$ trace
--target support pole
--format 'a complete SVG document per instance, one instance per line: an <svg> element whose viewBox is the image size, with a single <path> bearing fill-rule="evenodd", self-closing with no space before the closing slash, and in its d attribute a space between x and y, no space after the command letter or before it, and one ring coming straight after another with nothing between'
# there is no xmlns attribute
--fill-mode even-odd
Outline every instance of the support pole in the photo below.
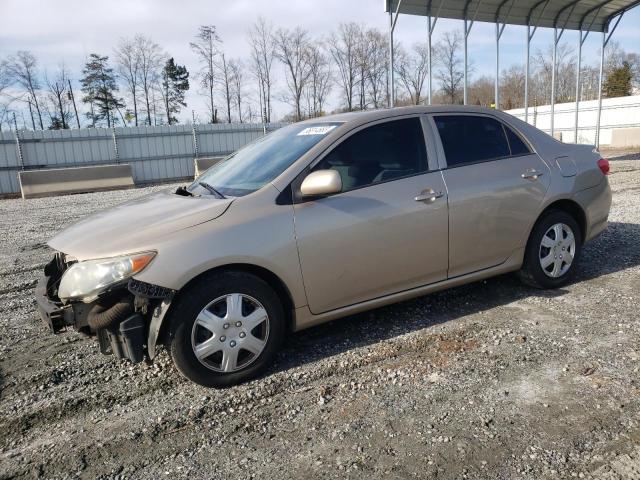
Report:
<svg viewBox="0 0 640 480"><path fill-rule="evenodd" d="M602 92L603 76L604 56L604 52L606 44L606 34L603 30L602 35L601 55L600 62L598 88L598 104L596 124L595 140L595 144L596 148L599 148L600 134L601 110L602 108Z"/></svg>
<svg viewBox="0 0 640 480"><path fill-rule="evenodd" d="M393 12L389 8L389 68L388 97L388 101L389 107L394 108L394 51L393 32L394 28L393 21Z"/></svg>
<svg viewBox="0 0 640 480"><path fill-rule="evenodd" d="M112 129L112 138L114 149L115 159L115 163L119 165L119 152L117 140L116 133L115 125L113 125L111 129Z"/></svg>
<svg viewBox="0 0 640 480"><path fill-rule="evenodd" d="M526 51L525 74L525 122L528 123L529 89L530 52L530 43L538 27L540 21L548 5L550 0L546 0L539 14L537 19L534 23L533 31L531 31L531 18L535 10L541 3L537 3L529 13L527 17L527 40ZM536 111L534 107L534 126L536 122Z"/></svg>
<svg viewBox="0 0 640 480"><path fill-rule="evenodd" d="M530 54L530 25L527 25L526 38L527 36L526 45L526 50L525 73L524 100L525 118L525 122L528 123L528 111L529 101L528 97L529 81Z"/></svg>
<svg viewBox="0 0 640 480"><path fill-rule="evenodd" d="M495 89L495 109L500 110L499 85L499 42L502 34L509 18L510 13L512 9L516 2L512 0L509 9L504 17L505 21L501 23L500 21L501 15L501 8L509 0L505 0L500 6L497 13L495 18L496 46L496 66Z"/></svg>
<svg viewBox="0 0 640 480"><path fill-rule="evenodd" d="M496 58L495 81L494 104L496 110L499 110L499 104L500 106L499 99L499 52L500 30L499 23L497 22L495 23L496 45Z"/></svg>
<svg viewBox="0 0 640 480"><path fill-rule="evenodd" d="M579 113L580 91L581 83L580 85L581 75L581 55L582 47L586 34L583 40L583 34L581 28L578 32L579 36L578 37L579 42L578 43L577 69L576 76L575 103L574 134L574 142L577 144L579 141L578 135L579 125ZM588 34L588 30L586 33Z"/></svg>
<svg viewBox="0 0 640 480"><path fill-rule="evenodd" d="M428 105L432 105L432 34L433 30L432 25L432 19L431 15L428 15Z"/></svg>
<svg viewBox="0 0 640 480"><path fill-rule="evenodd" d="M71 79L68 79L69 93L70 96L73 104L76 121L78 129L81 129L80 125L78 113L76 106L75 98L70 80Z"/></svg>
<svg viewBox="0 0 640 480"><path fill-rule="evenodd" d="M468 6L471 4L472 0L468 0L464 13L464 74L463 97L464 106L468 104L468 38L478 13L480 7L482 3L482 0L478 0L473 16L469 21L468 16Z"/></svg>
<svg viewBox="0 0 640 480"><path fill-rule="evenodd" d="M20 141L15 112L13 112L14 132L15 139L16 145L16 150L20 164L20 166L21 170L24 170L24 159Z"/></svg>
<svg viewBox="0 0 640 480"><path fill-rule="evenodd" d="M432 35L439 17L440 11L442 7L446 0L441 0L437 10L435 16L432 16L431 11L432 2L433 1L429 0L427 8L428 30L428 105L432 105Z"/></svg>
<svg viewBox="0 0 640 480"><path fill-rule="evenodd" d="M558 36L557 27L554 27L554 40L552 62L551 92L550 113L551 116L550 121L550 133L553 138L554 135L554 123L555 101L555 78L556 74L557 52Z"/></svg>
<svg viewBox="0 0 640 480"><path fill-rule="evenodd" d="M199 155L199 151L197 133L196 129L195 114L194 110L192 110L192 136L194 155L195 159L197 159Z"/></svg>
<svg viewBox="0 0 640 480"><path fill-rule="evenodd" d="M463 104L467 106L468 100L467 94L468 84L468 32L469 34L468 26L468 22L466 18L464 20L464 73L463 96Z"/></svg>
<svg viewBox="0 0 640 480"><path fill-rule="evenodd" d="M596 148L599 148L601 119L602 101L603 72L605 48L612 36L624 15L625 11L622 11L618 16L616 22L607 35L606 30L608 23L602 33L602 40L601 57L599 77L598 105L596 127L596 135L595 142Z"/></svg>
<svg viewBox="0 0 640 480"><path fill-rule="evenodd" d="M388 1L387 5L389 12L389 58L388 95L388 103L390 107L394 107L395 103L395 94L394 71L394 48L393 35L396 23L398 19L400 8L403 0L398 0L398 3L396 7L395 16L391 8L391 1Z"/></svg>

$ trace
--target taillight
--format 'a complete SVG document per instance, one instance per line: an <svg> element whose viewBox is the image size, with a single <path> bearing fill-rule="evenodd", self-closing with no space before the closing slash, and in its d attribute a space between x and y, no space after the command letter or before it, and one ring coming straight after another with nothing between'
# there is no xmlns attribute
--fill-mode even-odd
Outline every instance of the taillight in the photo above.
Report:
<svg viewBox="0 0 640 480"><path fill-rule="evenodd" d="M609 174L610 168L609 161L603 158L602 158L597 161L597 164L599 168L604 175L608 175Z"/></svg>

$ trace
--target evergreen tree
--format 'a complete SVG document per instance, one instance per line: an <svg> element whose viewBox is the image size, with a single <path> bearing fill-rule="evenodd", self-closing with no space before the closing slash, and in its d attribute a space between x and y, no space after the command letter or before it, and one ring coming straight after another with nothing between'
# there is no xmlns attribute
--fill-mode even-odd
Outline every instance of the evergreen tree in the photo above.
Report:
<svg viewBox="0 0 640 480"><path fill-rule="evenodd" d="M49 127L47 128L50 130L59 130L68 128L66 122L64 122L58 116L54 115L52 116L51 117L51 123Z"/></svg>
<svg viewBox="0 0 640 480"><path fill-rule="evenodd" d="M90 110L86 115L91 120L93 128L100 120L106 120L108 128L117 123L116 112L124 106L121 99L117 98L116 95L118 88L113 70L108 63L108 56L102 56L92 53L83 70L83 78L81 79L82 89L85 95L81 101L90 104Z"/></svg>
<svg viewBox="0 0 640 480"><path fill-rule="evenodd" d="M189 73L185 66L180 66L175 63L173 58L169 58L162 70L162 92L168 124L177 123L178 121L176 117L182 107L187 106L184 100L186 91L189 89L189 80L188 82Z"/></svg>
<svg viewBox="0 0 640 480"><path fill-rule="evenodd" d="M628 96L632 94L632 81L633 75L629 61L623 61L621 66L613 69L609 75L608 75L603 87L605 97L611 98L614 97Z"/></svg>

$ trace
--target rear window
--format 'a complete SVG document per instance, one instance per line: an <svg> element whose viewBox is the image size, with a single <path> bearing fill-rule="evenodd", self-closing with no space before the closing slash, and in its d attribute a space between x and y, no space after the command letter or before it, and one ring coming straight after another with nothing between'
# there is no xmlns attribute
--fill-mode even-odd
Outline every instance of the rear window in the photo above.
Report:
<svg viewBox="0 0 640 480"><path fill-rule="evenodd" d="M465 164L480 162L510 156L509 144L501 122L488 117L467 115L445 115L434 117L444 150L448 167L453 167Z"/></svg>

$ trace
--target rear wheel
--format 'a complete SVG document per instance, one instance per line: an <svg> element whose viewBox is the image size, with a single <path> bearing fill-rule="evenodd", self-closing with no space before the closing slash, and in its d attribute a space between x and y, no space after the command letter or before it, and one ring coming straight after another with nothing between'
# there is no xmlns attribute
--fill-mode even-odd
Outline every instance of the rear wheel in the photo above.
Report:
<svg viewBox="0 0 640 480"><path fill-rule="evenodd" d="M253 275L241 272L224 272L205 277L183 294L173 309L170 320L170 352L177 369L190 380L207 387L225 387L242 382L255 376L270 363L283 338L285 330L284 312L278 296L266 282Z"/></svg>
<svg viewBox="0 0 640 480"><path fill-rule="evenodd" d="M557 288L567 283L573 276L582 245L581 231L577 222L570 214L559 210L552 210L541 217L534 227L528 242L522 268L519 273L519 277L524 283L537 288Z"/></svg>

